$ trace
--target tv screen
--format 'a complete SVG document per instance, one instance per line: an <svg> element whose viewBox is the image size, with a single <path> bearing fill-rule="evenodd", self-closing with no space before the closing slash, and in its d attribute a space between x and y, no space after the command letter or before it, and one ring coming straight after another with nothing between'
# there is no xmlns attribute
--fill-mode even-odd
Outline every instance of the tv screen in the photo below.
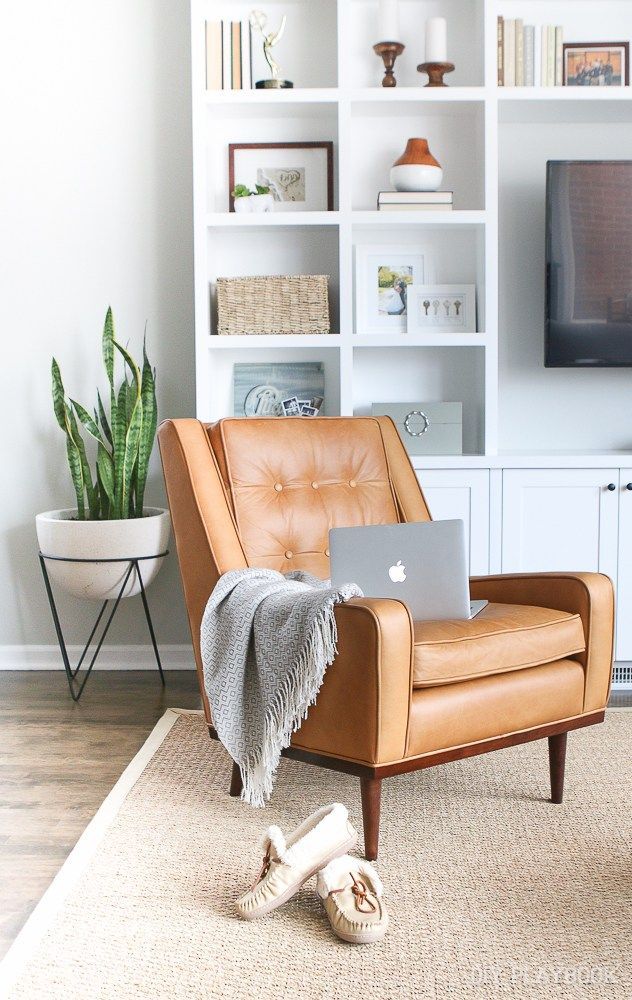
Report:
<svg viewBox="0 0 632 1000"><path fill-rule="evenodd" d="M632 366L632 161L549 161L547 165L546 242L545 366L549 367L600 366L605 367Z"/></svg>

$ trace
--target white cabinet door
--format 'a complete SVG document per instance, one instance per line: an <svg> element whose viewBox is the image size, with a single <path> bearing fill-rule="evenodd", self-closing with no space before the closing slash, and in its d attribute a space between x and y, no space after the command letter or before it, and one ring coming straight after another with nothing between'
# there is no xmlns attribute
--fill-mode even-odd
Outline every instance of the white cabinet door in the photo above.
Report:
<svg viewBox="0 0 632 1000"><path fill-rule="evenodd" d="M502 572L577 571L600 571L616 579L617 566L619 469L512 469L503 471L503 499Z"/></svg>
<svg viewBox="0 0 632 1000"><path fill-rule="evenodd" d="M621 469L619 496L619 555L617 585L617 623L616 660L632 661L632 469Z"/></svg>
<svg viewBox="0 0 632 1000"><path fill-rule="evenodd" d="M469 554L469 569L471 575L483 575L489 573L489 471L483 469L459 470L419 470L417 475L433 519L437 520L452 519L462 519L465 525L466 543Z"/></svg>

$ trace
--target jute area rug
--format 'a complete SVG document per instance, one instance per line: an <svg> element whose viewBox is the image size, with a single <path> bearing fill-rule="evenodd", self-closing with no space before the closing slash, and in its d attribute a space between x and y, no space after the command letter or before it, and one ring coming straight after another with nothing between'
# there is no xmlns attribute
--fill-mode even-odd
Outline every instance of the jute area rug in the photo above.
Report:
<svg viewBox="0 0 632 1000"><path fill-rule="evenodd" d="M228 797L229 761L221 746L210 741L200 715L168 712L94 819L0 968L5 997L76 1000L151 998L328 998L332 1000L499 997L524 998L631 997L630 932L632 925L632 711L610 712L604 725L569 735L565 805L550 805L546 743L530 744L384 782L380 869L386 888L392 928L381 945L353 947L334 938L311 884L275 914L255 923L242 922L233 912L233 901L252 881L260 860L259 840L265 827L274 822L287 831L322 804L337 800L348 804L353 821L361 829L358 780L287 760L282 763L273 802L262 812Z"/></svg>

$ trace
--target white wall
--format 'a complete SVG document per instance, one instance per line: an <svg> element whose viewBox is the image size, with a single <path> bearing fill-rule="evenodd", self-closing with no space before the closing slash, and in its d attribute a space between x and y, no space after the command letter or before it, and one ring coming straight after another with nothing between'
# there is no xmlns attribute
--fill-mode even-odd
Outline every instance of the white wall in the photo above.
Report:
<svg viewBox="0 0 632 1000"><path fill-rule="evenodd" d="M506 124L500 125L500 269L499 376L500 388L499 445L502 450L553 450L584 451L632 448L632 369L544 369L545 167L547 159L632 159L632 129L629 122L597 122Z"/></svg>
<svg viewBox="0 0 632 1000"><path fill-rule="evenodd" d="M3 485L0 506L0 645L53 643L54 635L39 570L33 520L36 511L72 504L73 494L66 470L64 441L51 413L49 380L50 354L58 357L68 389L83 403L91 403L100 373L99 340L106 306L113 305L119 336L139 354L145 320L148 324L148 351L158 370L160 415L191 415L194 409L189 0L32 0L4 4L0 37L0 327L2 339L2 389L0 393L0 459ZM149 593L160 642L185 643L188 638L174 554ZM147 643L137 597L124 606L112 642ZM61 602L72 642L81 640L89 615L69 600ZM148 503L164 504L158 457L154 454Z"/></svg>

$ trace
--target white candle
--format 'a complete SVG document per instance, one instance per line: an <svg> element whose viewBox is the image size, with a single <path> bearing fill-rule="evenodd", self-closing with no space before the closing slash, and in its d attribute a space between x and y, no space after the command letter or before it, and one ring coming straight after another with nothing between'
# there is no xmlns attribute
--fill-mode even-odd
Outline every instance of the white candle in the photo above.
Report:
<svg viewBox="0 0 632 1000"><path fill-rule="evenodd" d="M398 0L379 0L378 31L378 42L391 41L400 41L399 28L399 21Z"/></svg>
<svg viewBox="0 0 632 1000"><path fill-rule="evenodd" d="M425 62L429 63L438 63L447 62L447 23L445 18L437 17L427 19L426 26Z"/></svg>

